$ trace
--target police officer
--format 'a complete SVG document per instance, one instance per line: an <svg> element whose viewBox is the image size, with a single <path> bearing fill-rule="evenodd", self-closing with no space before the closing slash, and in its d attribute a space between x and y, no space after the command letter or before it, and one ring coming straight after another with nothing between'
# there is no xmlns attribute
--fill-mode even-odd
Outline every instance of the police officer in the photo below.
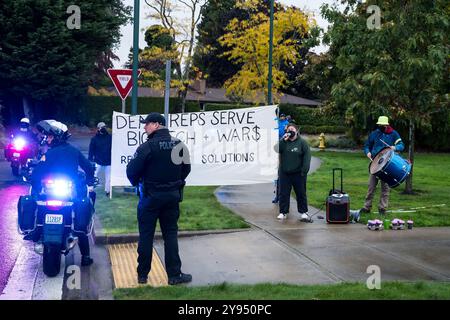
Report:
<svg viewBox="0 0 450 320"><path fill-rule="evenodd" d="M31 130L30 125L30 120L27 118L22 118L20 121L19 128L16 129L12 134L16 136L18 136L20 135L29 137L33 139L37 139L36 138L34 134Z"/></svg>
<svg viewBox="0 0 450 320"><path fill-rule="evenodd" d="M19 138L19 137L23 138L26 142L28 151L27 158L33 158L36 156L38 149L38 140L36 136L32 131L30 127L30 120L27 118L22 118L20 121L19 127L12 131L10 135L11 141L15 138ZM9 159L9 155L7 155L7 150L5 147L5 158Z"/></svg>
<svg viewBox="0 0 450 320"><path fill-rule="evenodd" d="M137 275L139 284L146 284L151 267L154 234L157 220L159 220L164 241L165 263L169 284L173 285L190 282L193 276L181 272L181 263L178 246L178 232L179 204L182 200L182 191L185 184L185 180L189 174L191 169L188 150L181 141L171 136L167 128L165 119L160 113L150 113L141 123L145 124L145 130L148 135L148 140L138 148L133 159L129 163L127 167L127 176L133 186L140 184L140 199L137 212L139 229L138 260Z"/></svg>
<svg viewBox="0 0 450 320"><path fill-rule="evenodd" d="M41 180L50 174L62 174L71 178L72 180L77 182L77 193L81 194L86 193L86 183L91 186L94 181L94 169L92 165L78 149L68 143L67 140L70 136L67 126L60 122L53 120L44 120L39 122L36 126L39 132L43 134L44 139L48 145L49 149L34 170L31 178L32 186L32 194L39 194L41 187ZM92 264L93 260L90 256L90 252L89 241L87 235L81 233L77 234L80 251L82 256L81 263L82 266L87 266ZM86 175L86 181L80 182L78 176L78 169L79 165Z"/></svg>

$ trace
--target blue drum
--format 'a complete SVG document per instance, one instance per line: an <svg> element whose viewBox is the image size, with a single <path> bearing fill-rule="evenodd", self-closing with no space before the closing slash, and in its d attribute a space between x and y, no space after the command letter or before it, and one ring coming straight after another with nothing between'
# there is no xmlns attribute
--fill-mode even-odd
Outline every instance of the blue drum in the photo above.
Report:
<svg viewBox="0 0 450 320"><path fill-rule="evenodd" d="M383 149L378 153L369 166L370 173L376 176L381 180L387 183L392 189L398 186L407 178L411 171L411 164L406 160L397 154L392 149L387 147Z"/></svg>

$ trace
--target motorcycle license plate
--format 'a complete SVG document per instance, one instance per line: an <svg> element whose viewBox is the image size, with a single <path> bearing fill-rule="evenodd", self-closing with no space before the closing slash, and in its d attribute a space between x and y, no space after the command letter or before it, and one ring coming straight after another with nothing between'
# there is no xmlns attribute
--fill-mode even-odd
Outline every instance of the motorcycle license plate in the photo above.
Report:
<svg viewBox="0 0 450 320"><path fill-rule="evenodd" d="M63 215L53 214L46 214L45 219L45 224L49 224L58 225L63 224Z"/></svg>
<svg viewBox="0 0 450 320"><path fill-rule="evenodd" d="M19 158L20 157L20 153L13 153L13 156Z"/></svg>

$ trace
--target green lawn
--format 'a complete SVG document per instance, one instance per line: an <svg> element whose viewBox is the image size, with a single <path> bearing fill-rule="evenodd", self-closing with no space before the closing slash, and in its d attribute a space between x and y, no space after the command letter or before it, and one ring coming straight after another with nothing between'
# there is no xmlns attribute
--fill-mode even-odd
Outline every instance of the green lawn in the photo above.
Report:
<svg viewBox="0 0 450 320"><path fill-rule="evenodd" d="M417 154L414 171L414 185L417 195L403 195L404 184L391 190L389 210L407 210L413 208L415 212L396 212L387 214L387 218L413 219L416 226L422 227L435 226L450 226L450 154ZM361 153L331 152L316 152L313 154L322 160L322 164L318 171L310 176L308 182L308 196L310 204L318 208L323 207L325 199L331 187L331 169L335 167L342 167L344 171L344 190L350 194L352 211L362 207L367 190L368 178L368 159ZM179 224L180 230L199 230L244 228L249 227L242 218L236 215L226 208L220 205L213 193L216 187L187 187L185 191L184 200L181 205L181 212ZM100 191L96 207L98 215L106 233L112 234L129 233L137 232L136 206L138 200L136 196L115 193L112 200L107 199ZM368 219L378 217L375 213L363 216L361 222L366 224ZM373 203L373 211L377 212L377 207L380 191L378 190Z"/></svg>
<svg viewBox="0 0 450 320"><path fill-rule="evenodd" d="M389 210L407 210L416 212L395 212L386 214L387 218L413 219L416 226L424 227L437 226L450 226L450 154L416 154L413 183L417 195L403 195L404 183L395 189L391 189ZM351 209L356 210L363 206L368 184L368 160L362 153L328 152L315 152L314 155L322 160L322 164L318 171L310 176L308 182L308 194L310 205L317 207L322 207L332 185L332 168L339 167L344 168L344 191L350 194ZM363 216L361 222L366 223L368 219L376 218L380 191L379 185L375 196L371 214ZM411 210L411 208L421 208Z"/></svg>
<svg viewBox="0 0 450 320"><path fill-rule="evenodd" d="M193 230L235 229L250 227L243 219L221 205L216 199L214 193L216 187L186 187L184 193L184 199L181 205L179 224L180 231ZM106 198L102 192L99 192L96 207L96 211L103 227L105 233L110 234L137 233L137 207L138 199L136 195L118 193L114 193L113 199Z"/></svg>
<svg viewBox="0 0 450 320"><path fill-rule="evenodd" d="M427 300L450 299L450 283L430 282L382 282L380 290L369 290L364 283L345 283L329 285L322 285L302 286L283 284L267 284L247 285L223 284L211 286L195 287L178 286L155 288L147 286L131 289L120 289L114 290L114 298L120 300L130 299L135 300L262 300L266 299L273 300L391 300L412 299L416 300L423 299Z"/></svg>

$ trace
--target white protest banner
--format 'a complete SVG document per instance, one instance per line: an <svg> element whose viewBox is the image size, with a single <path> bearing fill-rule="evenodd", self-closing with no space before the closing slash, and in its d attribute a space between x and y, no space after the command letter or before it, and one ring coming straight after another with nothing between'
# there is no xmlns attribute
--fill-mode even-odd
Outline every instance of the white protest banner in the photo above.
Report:
<svg viewBox="0 0 450 320"><path fill-rule="evenodd" d="M251 108L217 111L176 114L170 114L167 124L171 135L183 141L189 150L192 169L187 179L187 185L196 186L221 185L237 185L273 182L277 175L278 157L274 147L278 141L278 136L276 116L277 105ZM130 186L126 173L126 166L133 157L138 146L147 141L147 135L141 122L147 115L131 115L114 112L112 123L112 153L111 186Z"/></svg>

